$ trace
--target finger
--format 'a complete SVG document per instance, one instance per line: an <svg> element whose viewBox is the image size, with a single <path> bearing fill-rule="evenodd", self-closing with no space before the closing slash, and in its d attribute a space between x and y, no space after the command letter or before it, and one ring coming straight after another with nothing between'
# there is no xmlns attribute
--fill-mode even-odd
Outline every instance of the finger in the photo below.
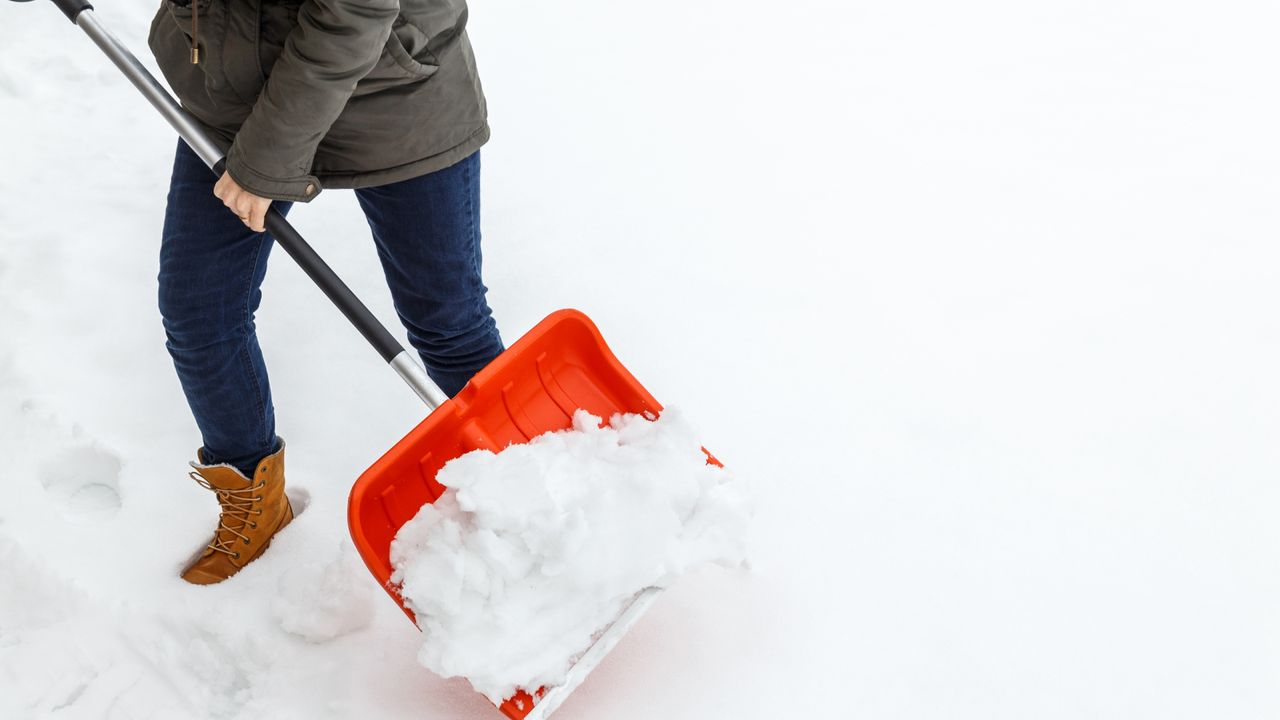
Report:
<svg viewBox="0 0 1280 720"><path fill-rule="evenodd" d="M213 194L220 199L226 199L224 197L227 193L229 183L228 182L229 175L224 172L215 185Z"/></svg>
<svg viewBox="0 0 1280 720"><path fill-rule="evenodd" d="M226 207L230 210L238 213L238 206L244 201L243 194L237 189L230 185L222 187L222 194L218 196Z"/></svg>
<svg viewBox="0 0 1280 720"><path fill-rule="evenodd" d="M252 204L251 200L243 195L240 195L237 199L236 203L231 209L234 214L248 227L252 228L251 224L252 214Z"/></svg>
<svg viewBox="0 0 1280 720"><path fill-rule="evenodd" d="M264 202L261 201L252 203L249 225L256 232L265 232L265 218L271 202L268 200Z"/></svg>
<svg viewBox="0 0 1280 720"><path fill-rule="evenodd" d="M255 199L250 195L245 193L241 195L237 205L236 213L244 224L251 229L256 231L258 228L254 225L255 207Z"/></svg>

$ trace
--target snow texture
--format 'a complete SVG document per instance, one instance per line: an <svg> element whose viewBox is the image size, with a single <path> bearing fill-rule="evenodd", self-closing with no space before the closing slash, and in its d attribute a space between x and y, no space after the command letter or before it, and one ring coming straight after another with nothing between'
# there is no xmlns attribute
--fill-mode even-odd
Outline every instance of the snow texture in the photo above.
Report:
<svg viewBox="0 0 1280 720"><path fill-rule="evenodd" d="M309 562L285 570L281 576L277 592L272 604L273 615L283 630L314 643L322 643L367 627L372 616L375 589L366 582L366 569L349 541L344 540L338 555L327 562Z"/></svg>
<svg viewBox="0 0 1280 720"><path fill-rule="evenodd" d="M549 433L497 453L479 449L447 463L436 478L449 489L402 527L391 547L393 577L425 636L419 660L438 675L465 677L496 704L520 690L561 685L572 663L643 588L667 586L691 568L709 562L732 568L745 565L750 513L743 487L728 471L708 463L696 436L679 411L668 407L656 421L635 414L615 415L610 423L579 409L571 430Z"/></svg>
<svg viewBox="0 0 1280 720"><path fill-rule="evenodd" d="M561 306L587 311L626 365L658 399L696 416L705 445L746 480L761 480L752 573L694 570L672 586L555 715L556 720L851 718L982 720L1274 720L1280 713L1280 122L1276 2L941 0L705 0L659 3L500 0L470 3L472 36L492 115L493 141L483 149L484 272L497 319L509 343ZM416 662L422 635L366 573L374 601L363 628L316 643L282 628L273 608L288 570L339 559L351 482L423 417L423 407L280 251L273 255L257 321L288 452L289 485L311 491L311 503L256 563L225 587L184 588L176 573L217 522L212 498L185 477L198 437L173 373L155 303L158 243L174 143L171 130L50 2L0 3L0 719L496 720L495 709L464 680L442 680ZM383 322L399 331L367 225L351 192L328 191L289 216ZM99 18L145 59L147 26L160 0L97 2Z"/></svg>

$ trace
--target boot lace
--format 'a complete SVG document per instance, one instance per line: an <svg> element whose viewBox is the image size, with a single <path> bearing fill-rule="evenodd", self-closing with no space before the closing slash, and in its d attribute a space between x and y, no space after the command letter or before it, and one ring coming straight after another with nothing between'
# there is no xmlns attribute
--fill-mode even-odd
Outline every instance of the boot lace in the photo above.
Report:
<svg viewBox="0 0 1280 720"><path fill-rule="evenodd" d="M208 547L215 551L224 553L236 559L242 554L234 547L235 539L240 539L244 545L250 545L250 538L243 531L257 528L257 522L250 516L260 516L264 511L260 508L254 508L255 504L263 500L263 496L254 494L266 488L264 483L237 490L229 490L216 487L197 472L190 472L189 476L202 487L215 493L222 509L219 519L219 527ZM234 527L228 524L229 519L240 523ZM223 530L227 532L225 536Z"/></svg>

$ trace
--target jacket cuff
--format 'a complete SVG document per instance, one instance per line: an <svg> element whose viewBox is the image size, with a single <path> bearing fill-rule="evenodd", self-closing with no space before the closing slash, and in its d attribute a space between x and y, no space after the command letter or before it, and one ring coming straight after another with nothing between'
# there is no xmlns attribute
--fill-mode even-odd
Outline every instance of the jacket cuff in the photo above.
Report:
<svg viewBox="0 0 1280 720"><path fill-rule="evenodd" d="M318 178L312 175L303 175L286 178L271 177L258 172L245 163L234 144L227 156L226 165L227 172L242 188L255 195L279 201L308 202L318 195L323 188Z"/></svg>

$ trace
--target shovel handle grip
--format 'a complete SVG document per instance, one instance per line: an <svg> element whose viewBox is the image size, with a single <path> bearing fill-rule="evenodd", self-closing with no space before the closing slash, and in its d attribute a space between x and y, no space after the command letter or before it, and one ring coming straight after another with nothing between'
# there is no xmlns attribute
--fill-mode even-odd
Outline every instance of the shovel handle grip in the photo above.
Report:
<svg viewBox="0 0 1280 720"><path fill-rule="evenodd" d="M53 0L54 4L64 13L71 22L75 23L80 14L86 10L92 10L93 6L86 0Z"/></svg>

